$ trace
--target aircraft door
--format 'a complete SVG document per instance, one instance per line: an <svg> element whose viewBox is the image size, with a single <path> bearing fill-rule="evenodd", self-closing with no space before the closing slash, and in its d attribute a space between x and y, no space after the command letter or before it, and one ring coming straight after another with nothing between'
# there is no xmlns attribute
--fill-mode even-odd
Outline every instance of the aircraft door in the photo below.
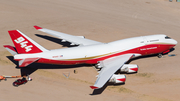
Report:
<svg viewBox="0 0 180 101"><path fill-rule="evenodd" d="M147 38L143 36L144 44L147 45L149 41L148 42Z"/></svg>

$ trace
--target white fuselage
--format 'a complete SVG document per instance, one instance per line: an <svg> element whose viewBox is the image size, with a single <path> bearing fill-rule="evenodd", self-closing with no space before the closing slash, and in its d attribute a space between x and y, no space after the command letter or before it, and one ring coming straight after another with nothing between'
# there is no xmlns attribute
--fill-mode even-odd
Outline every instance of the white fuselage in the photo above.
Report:
<svg viewBox="0 0 180 101"><path fill-rule="evenodd" d="M148 55L153 54L161 53L168 50L176 45L177 43L178 42L173 39L168 38L164 38L167 36L162 34L163 35L154 35L137 37L120 40L108 43L102 44L98 44L85 46L81 46L77 47L67 48L52 50L45 52L38 53L32 54L18 54L13 57L15 58L13 59L18 60L26 58L33 58L37 57L42 58L36 62L41 63L60 64L77 64L84 63L95 64L99 61L116 56L129 53L133 53L136 56Z"/></svg>

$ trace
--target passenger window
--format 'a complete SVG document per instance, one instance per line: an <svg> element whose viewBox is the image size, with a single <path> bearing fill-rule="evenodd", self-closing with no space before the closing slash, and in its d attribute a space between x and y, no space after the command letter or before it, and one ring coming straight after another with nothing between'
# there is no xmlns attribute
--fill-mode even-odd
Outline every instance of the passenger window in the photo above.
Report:
<svg viewBox="0 0 180 101"><path fill-rule="evenodd" d="M150 42L159 41L158 39L156 40L150 40Z"/></svg>

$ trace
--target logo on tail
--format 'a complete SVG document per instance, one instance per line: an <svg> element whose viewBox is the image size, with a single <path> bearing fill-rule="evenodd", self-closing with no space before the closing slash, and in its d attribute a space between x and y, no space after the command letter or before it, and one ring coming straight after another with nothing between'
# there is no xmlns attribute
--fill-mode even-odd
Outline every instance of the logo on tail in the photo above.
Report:
<svg viewBox="0 0 180 101"><path fill-rule="evenodd" d="M17 38L16 40L14 40L16 43L21 45L21 48L25 48L25 51L28 52L32 50L31 47L34 47L31 45L27 46L28 41L24 41L26 40L22 37Z"/></svg>
<svg viewBox="0 0 180 101"><path fill-rule="evenodd" d="M11 38L13 42L18 53L19 54L35 53L38 53L46 51L49 51L47 50L37 43L24 34L18 30L10 30L12 31L8 31Z"/></svg>

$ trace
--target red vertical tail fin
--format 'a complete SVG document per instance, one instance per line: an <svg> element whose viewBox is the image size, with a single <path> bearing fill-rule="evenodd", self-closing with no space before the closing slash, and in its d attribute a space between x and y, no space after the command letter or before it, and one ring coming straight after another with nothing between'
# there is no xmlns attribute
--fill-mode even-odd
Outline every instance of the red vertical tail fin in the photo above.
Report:
<svg viewBox="0 0 180 101"><path fill-rule="evenodd" d="M34 53L38 53L46 51L49 51L47 50L37 43L24 34L18 30L10 30L12 31L8 31L11 38L15 46L18 53L19 54L23 54Z"/></svg>

